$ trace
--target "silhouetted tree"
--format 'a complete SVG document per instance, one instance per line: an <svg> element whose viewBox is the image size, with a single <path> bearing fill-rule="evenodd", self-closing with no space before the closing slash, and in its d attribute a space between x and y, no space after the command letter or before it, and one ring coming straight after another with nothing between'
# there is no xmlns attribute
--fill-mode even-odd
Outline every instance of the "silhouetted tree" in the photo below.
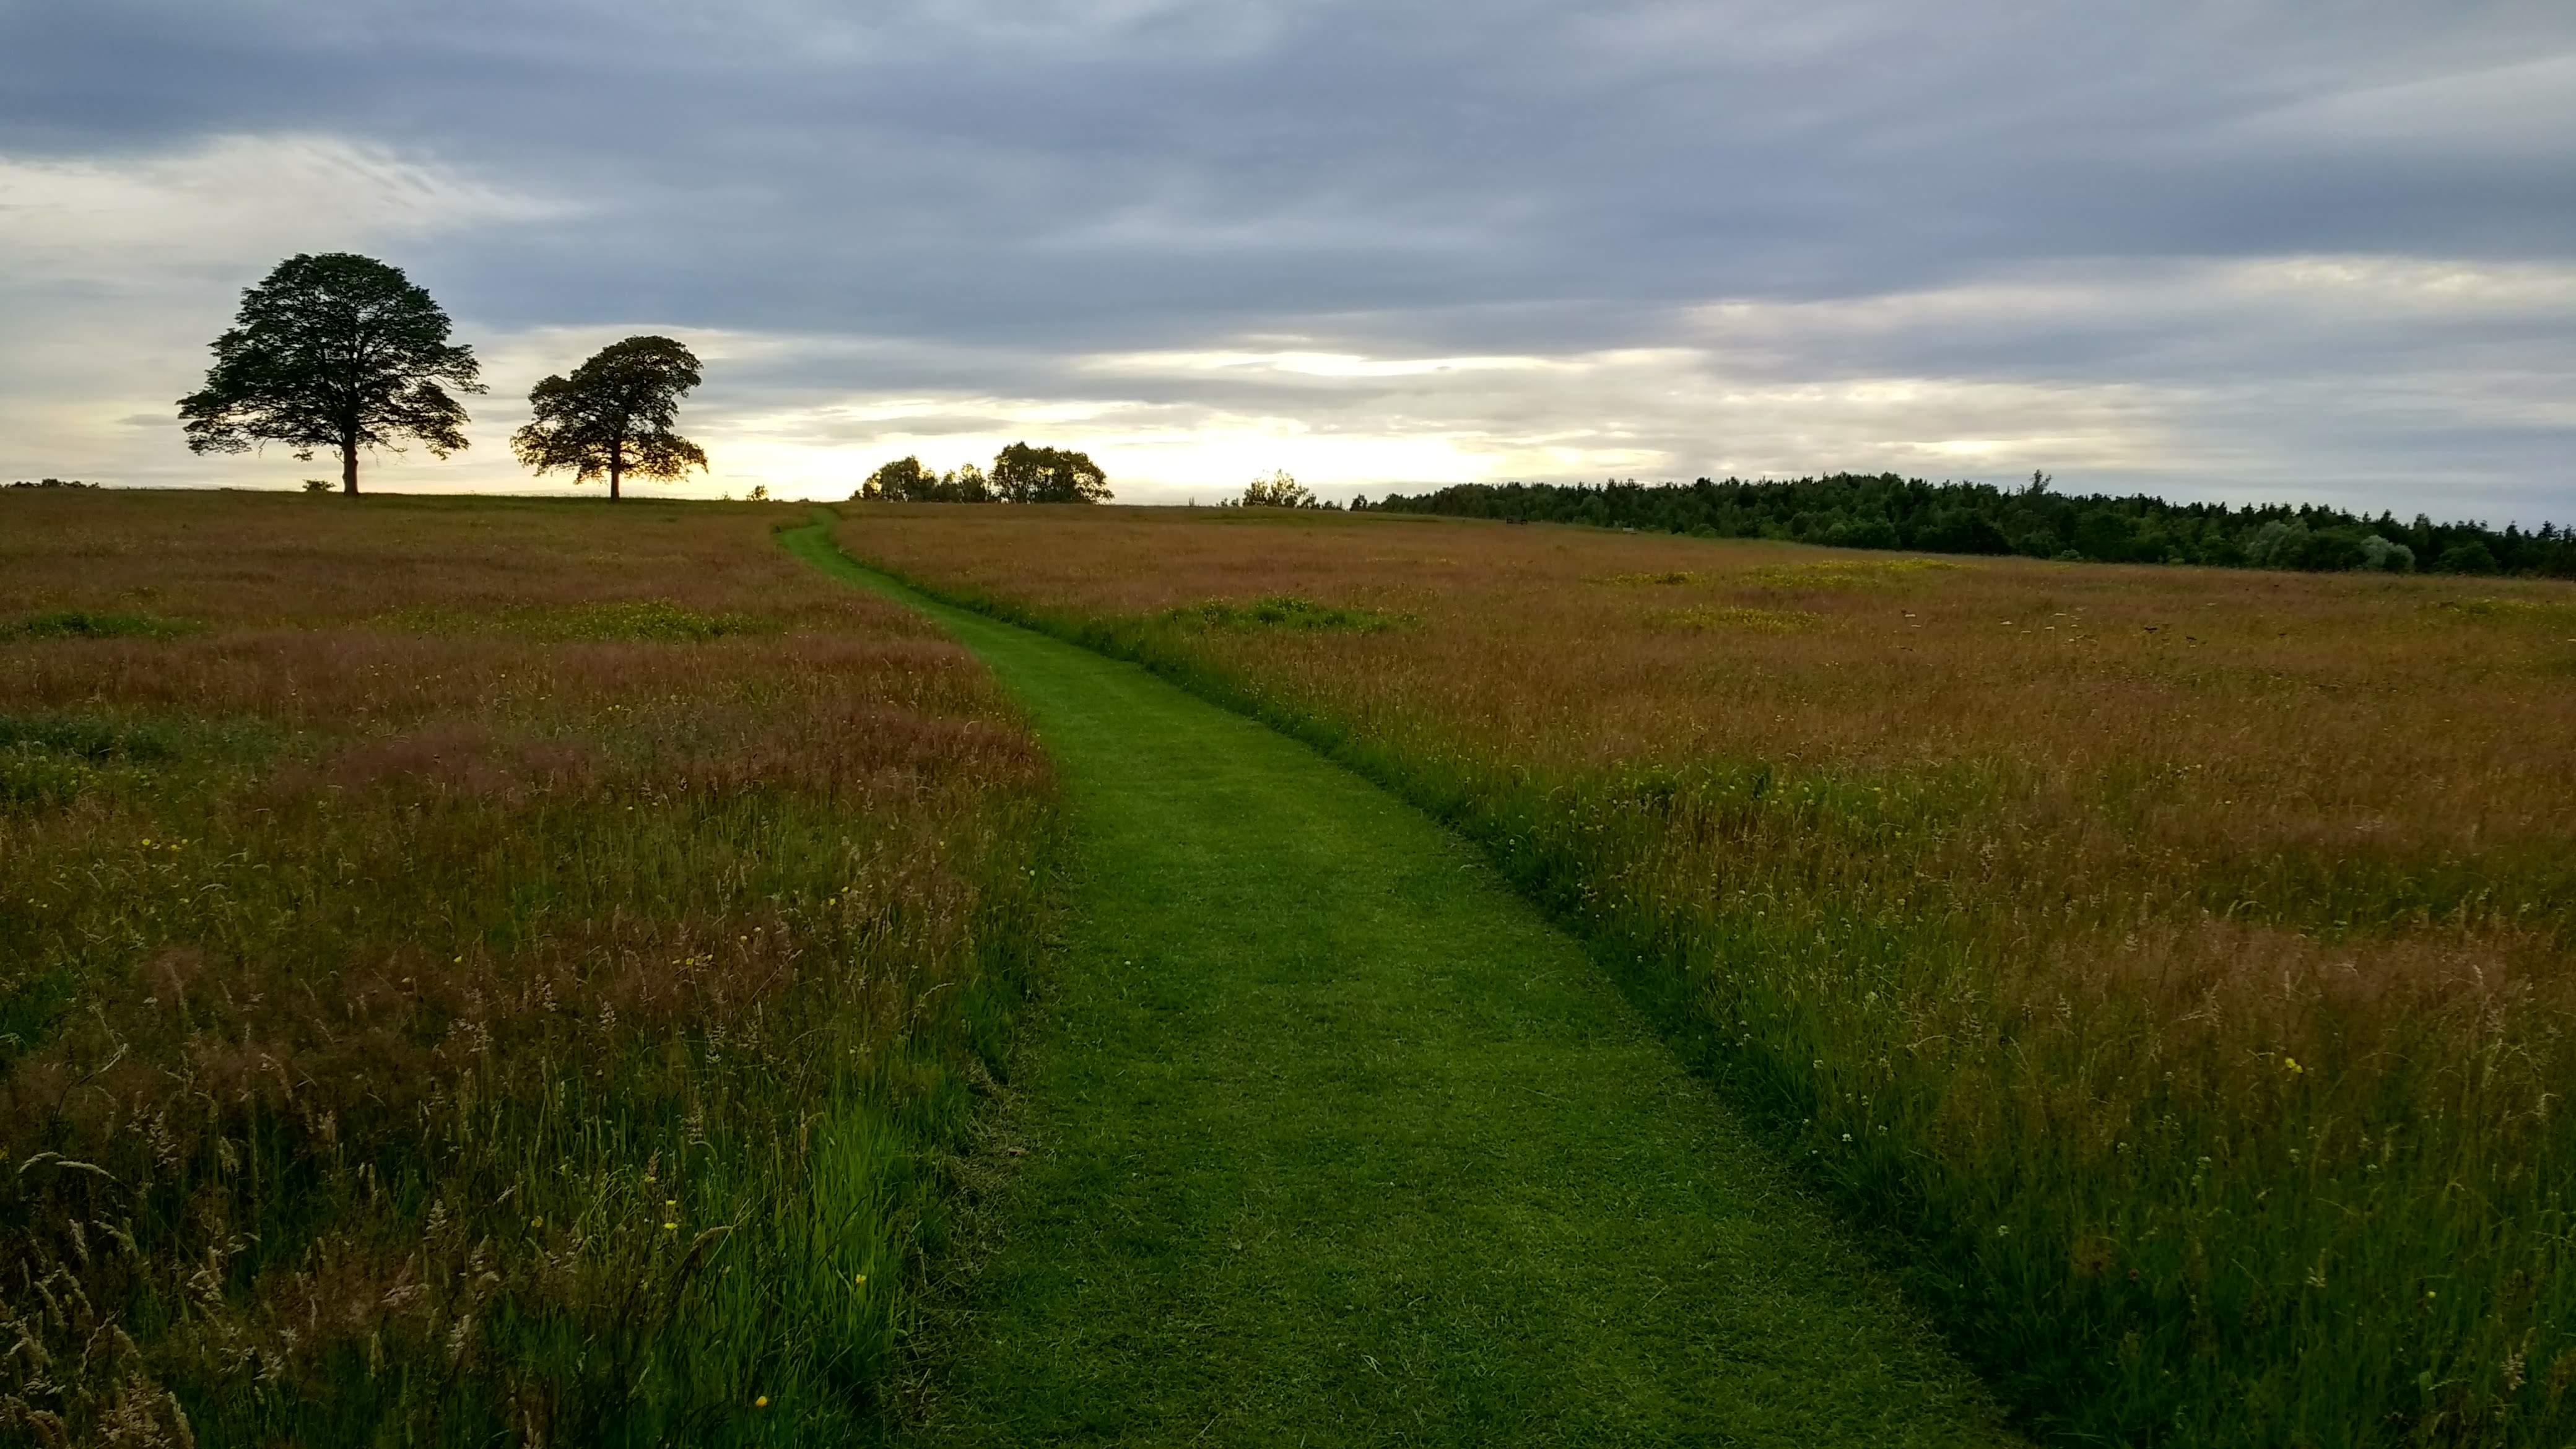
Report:
<svg viewBox="0 0 2576 1449"><path fill-rule="evenodd" d="M924 467L916 456L908 456L882 465L867 477L854 497L860 500L898 502L923 500L937 485L937 476Z"/></svg>
<svg viewBox="0 0 2576 1449"><path fill-rule="evenodd" d="M857 501L984 503L992 499L983 470L970 462L945 474L933 473L915 457L908 456L878 467L852 496Z"/></svg>
<svg viewBox="0 0 2576 1449"><path fill-rule="evenodd" d="M992 490L1006 501L1017 503L1092 503L1112 497L1101 469L1080 451L1033 447L1023 442L1006 447L997 455L989 480Z"/></svg>
<svg viewBox="0 0 2576 1449"><path fill-rule="evenodd" d="M533 420L513 434L513 447L522 463L541 474L558 467L573 469L576 483L605 475L613 501L621 496L621 479L629 474L651 479L676 480L690 467L707 468L707 456L698 445L672 431L679 399L702 381L699 362L688 348L666 336L640 335L604 347L569 375L545 377L530 393Z"/></svg>
<svg viewBox="0 0 2576 1449"><path fill-rule="evenodd" d="M1256 478L1246 486L1240 499L1240 506L1248 507L1317 508L1320 502L1288 472L1282 470L1264 478Z"/></svg>
<svg viewBox="0 0 2576 1449"><path fill-rule="evenodd" d="M192 452L243 452L259 442L284 442L300 460L327 446L341 455L343 493L357 494L358 451L416 439L441 459L469 445L461 429L468 415L448 392L480 393L479 367L470 347L449 343L450 320L429 295L393 266L353 253L298 254L279 264L262 283L245 291L235 326L211 344L215 359L204 388L177 403Z"/></svg>

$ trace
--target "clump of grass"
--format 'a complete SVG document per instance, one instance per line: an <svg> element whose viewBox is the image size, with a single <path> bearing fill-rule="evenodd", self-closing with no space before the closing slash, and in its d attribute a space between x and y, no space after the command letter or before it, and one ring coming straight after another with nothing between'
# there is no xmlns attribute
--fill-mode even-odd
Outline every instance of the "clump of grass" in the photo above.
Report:
<svg viewBox="0 0 2576 1449"><path fill-rule="evenodd" d="M777 633L781 621L743 612L695 609L659 598L555 606L512 605L486 610L439 607L405 610L386 616L386 622L397 628L426 633L495 633L542 641L615 640L686 643Z"/></svg>
<svg viewBox="0 0 2576 1449"><path fill-rule="evenodd" d="M1925 558L1902 558L1886 560L1852 559L1829 559L1790 564L1768 564L1749 569L1744 576L1749 582L1787 588L1810 589L1863 589L1889 587L1923 576L1966 571L1971 567L1955 561Z"/></svg>
<svg viewBox="0 0 2576 1449"><path fill-rule="evenodd" d="M2438 601L2438 609L2477 619L2560 628L2576 628L2576 601L2560 599L2479 597Z"/></svg>
<svg viewBox="0 0 2576 1449"><path fill-rule="evenodd" d="M1945 607L1899 627L1818 627L1794 646L1713 634L1718 667L1675 670L1652 592L1593 587L1603 576L1708 566L1713 546L1745 560L1722 578L1806 593L1818 618L1888 621L1860 590L1934 574L1941 561L1814 561L1808 550L1465 526L1267 532L1255 549L1182 519L1144 516L1055 531L1015 518L873 521L858 545L902 573L1116 649L1331 750L1480 839L1512 879L1580 926L1692 1055L1908 1270L1914 1292L2033 1425L2073 1441L2264 1446L2565 1443L2576 1430L2576 984L2576 723L2559 676L2517 666L2521 631L2423 628L2422 593L2366 577L2060 568L2011 560L1937 571ZM1371 641L1121 626L1216 586L1352 596L1401 590L1418 625ZM2515 598L2576 609L2576 590L2538 584Z"/></svg>
<svg viewBox="0 0 2576 1449"><path fill-rule="evenodd" d="M103 612L73 609L41 611L0 626L0 641L60 639L171 639L193 632L198 626L190 622L142 612Z"/></svg>
<svg viewBox="0 0 2576 1449"><path fill-rule="evenodd" d="M1299 632L1375 633L1396 627L1396 618L1370 609L1322 604L1284 593L1245 601L1214 599L1166 610L1161 617L1167 622L1187 627L1235 631L1273 630Z"/></svg>
<svg viewBox="0 0 2576 1449"><path fill-rule="evenodd" d="M696 528L516 505L291 513L267 500L109 495L48 505L1 541L0 604L53 590L162 588L226 631L121 655L0 641L0 797L38 808L0 808L0 1159L0 1439L10 1442L845 1443L875 1428L908 1298L943 1239L946 1171L1034 967L1058 824L1046 763L974 663L899 612L809 576L771 544L763 517L708 509ZM403 635L362 622L398 610L465 612L523 569L564 626ZM680 579L685 617L586 608ZM725 650L670 650L702 617L758 620ZM126 549L78 554L104 519Z"/></svg>
<svg viewBox="0 0 2576 1449"><path fill-rule="evenodd" d="M1610 575L1602 579L1602 583L1614 586L1660 586L1683 585L1693 582L1699 575L1687 570L1661 570L1648 572L1633 572Z"/></svg>
<svg viewBox="0 0 2576 1449"><path fill-rule="evenodd" d="M173 754L172 731L85 716L61 714L0 715L0 814L57 809L110 781L118 766L132 762L165 760Z"/></svg>
<svg viewBox="0 0 2576 1449"><path fill-rule="evenodd" d="M119 758L163 760L176 753L176 732L166 727L133 723L80 714L47 713L39 714L0 714L0 749L19 749L98 762Z"/></svg>
<svg viewBox="0 0 2576 1449"><path fill-rule="evenodd" d="M96 762L77 756L67 756L24 745L0 745L0 814L58 808L100 783L103 774Z"/></svg>
<svg viewBox="0 0 2576 1449"><path fill-rule="evenodd" d="M665 600L636 600L589 605L550 614L516 611L509 614L513 627L534 637L553 639L622 639L673 642L692 642L778 632L779 622L740 612L712 612L693 609Z"/></svg>
<svg viewBox="0 0 2576 1449"><path fill-rule="evenodd" d="M1675 632L1727 632L1790 633L1812 628L1821 621L1818 615L1802 611L1767 609L1748 606L1711 604L1658 612L1648 617L1648 627Z"/></svg>

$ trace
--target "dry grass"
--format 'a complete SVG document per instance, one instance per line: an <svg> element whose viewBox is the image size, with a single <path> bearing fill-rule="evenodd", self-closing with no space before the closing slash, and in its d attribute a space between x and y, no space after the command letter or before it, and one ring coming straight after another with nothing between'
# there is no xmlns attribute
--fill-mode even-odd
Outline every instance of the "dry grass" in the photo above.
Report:
<svg viewBox="0 0 2576 1449"><path fill-rule="evenodd" d="M2538 583L1895 559L1806 548L1401 519L872 508L843 528L846 545L913 578L1143 658L1303 732L1477 833L1526 886L1588 920L1604 948L1688 996L1683 1029L1860 1215L1891 1230L1922 1294L2038 1422L2071 1435L2215 1444L2562 1443L2576 1423L2576 1137L2563 1101L2576 1075L2576 588ZM1186 628L1192 610L1276 596L1409 621L1377 632Z"/></svg>
<svg viewBox="0 0 2576 1449"><path fill-rule="evenodd" d="M771 543L771 509L98 494L0 499L0 622L67 613L177 621L169 628L0 635L0 1208L0 1435L48 1442L728 1442L860 1432L870 1424L915 1257L938 1241L940 1162L999 1043L1038 924L1056 818L1047 767L973 661L902 612L810 575Z"/></svg>

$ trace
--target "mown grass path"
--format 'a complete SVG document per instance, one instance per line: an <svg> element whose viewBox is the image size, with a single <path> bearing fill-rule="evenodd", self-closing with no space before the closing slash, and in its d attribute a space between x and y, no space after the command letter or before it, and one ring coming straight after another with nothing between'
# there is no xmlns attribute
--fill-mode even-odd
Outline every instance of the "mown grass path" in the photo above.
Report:
<svg viewBox="0 0 2576 1449"><path fill-rule="evenodd" d="M1069 781L1078 835L1075 910L1059 986L1017 1076L1027 1153L1002 1194L1000 1239L973 1289L972 1319L922 1435L953 1443L1949 1445L2005 1440L1976 1385L1663 1046L1581 949L1498 883L1470 849L1412 809L1284 737L1122 662L927 599L851 562L820 526L782 535L799 557L931 613L1022 699Z"/></svg>

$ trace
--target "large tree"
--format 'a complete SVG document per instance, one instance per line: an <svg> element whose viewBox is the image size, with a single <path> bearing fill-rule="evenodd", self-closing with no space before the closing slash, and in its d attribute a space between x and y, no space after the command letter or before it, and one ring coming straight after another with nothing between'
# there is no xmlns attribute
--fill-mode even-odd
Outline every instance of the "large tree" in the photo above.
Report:
<svg viewBox="0 0 2576 1449"><path fill-rule="evenodd" d="M1003 500L1015 503L1093 503L1112 497L1102 470L1083 453L1071 450L1033 447L1023 442L1010 445L998 453L988 484Z"/></svg>
<svg viewBox="0 0 2576 1449"><path fill-rule="evenodd" d="M604 475L613 501L621 496L621 479L627 475L667 480L680 478L689 467L707 468L705 451L672 430L680 397L701 383L700 362L687 347L667 337L643 334L607 346L566 376L548 376L530 394L533 420L513 434L513 448L522 462L540 474L559 467L573 469L577 483Z"/></svg>
<svg viewBox="0 0 2576 1449"><path fill-rule="evenodd" d="M400 448L402 439L416 439L441 459L468 446L465 411L448 390L480 394L479 367L470 347L449 342L450 320L441 308L398 268L354 253L298 254L279 264L262 283L245 291L235 327L216 339L205 387L177 404L192 452L242 452L258 443L283 442L302 460L327 447L341 456L343 492L356 495L360 449Z"/></svg>

